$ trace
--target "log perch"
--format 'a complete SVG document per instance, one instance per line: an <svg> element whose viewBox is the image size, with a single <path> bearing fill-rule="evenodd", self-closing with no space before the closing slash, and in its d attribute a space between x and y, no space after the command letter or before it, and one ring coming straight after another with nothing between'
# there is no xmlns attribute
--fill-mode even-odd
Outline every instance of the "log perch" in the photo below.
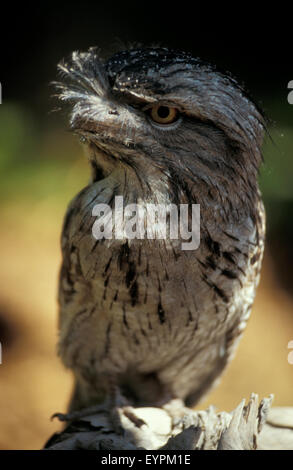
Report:
<svg viewBox="0 0 293 470"><path fill-rule="evenodd" d="M293 450L293 407L279 407L271 408L273 396L262 399L260 403L257 394L252 394L246 405L244 399L232 412L217 412L213 406L204 411L196 411L185 407L180 400L175 400L162 408L146 407L137 408L128 406L110 410L105 406L96 407L79 412L70 416L70 422L62 432L53 434L43 449L50 450L163 450L274 450ZM67 420L66 415L55 414L62 422Z"/></svg>

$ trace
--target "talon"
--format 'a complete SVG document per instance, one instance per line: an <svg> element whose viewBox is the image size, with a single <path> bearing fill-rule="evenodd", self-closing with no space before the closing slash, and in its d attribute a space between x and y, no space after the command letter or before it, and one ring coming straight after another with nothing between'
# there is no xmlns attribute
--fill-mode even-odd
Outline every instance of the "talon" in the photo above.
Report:
<svg viewBox="0 0 293 470"><path fill-rule="evenodd" d="M53 421L53 419L58 418L60 422L61 421L68 421L69 419L69 415L62 413L57 412L53 414L50 418L51 421Z"/></svg>

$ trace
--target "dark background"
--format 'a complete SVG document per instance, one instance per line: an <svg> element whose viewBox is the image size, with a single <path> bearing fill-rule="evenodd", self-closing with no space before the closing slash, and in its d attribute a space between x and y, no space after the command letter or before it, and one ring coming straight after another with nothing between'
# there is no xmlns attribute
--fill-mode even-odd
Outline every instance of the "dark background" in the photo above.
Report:
<svg viewBox="0 0 293 470"><path fill-rule="evenodd" d="M88 169L79 144L68 131L65 115L51 111L56 107L49 82L56 79L56 64L75 49L84 50L91 46L99 46L106 57L129 43L156 44L191 51L194 55L217 65L220 70L231 72L246 88L268 117L270 137L266 137L263 149L264 159L260 180L267 213L267 243L261 282L250 322L237 355L221 385L201 406L214 403L221 409L230 410L253 391L263 396L271 392L276 394L275 405L292 405L293 365L288 364L288 342L293 339L293 106L288 103L288 82L293 79L292 15L286 5L264 6L258 12L256 3L219 4L191 2L93 2L65 3L50 1L37 6L10 4L1 7L0 56L0 81L2 85L2 103L0 107L0 264L0 339L3 349L3 363L0 367L0 449L39 448L58 425L49 422L49 416L57 411L64 411L71 386L71 377L64 370L56 357L57 325L56 287L60 258L59 238L63 216L69 200L87 183Z"/></svg>
<svg viewBox="0 0 293 470"><path fill-rule="evenodd" d="M292 73L292 25L288 8L273 10L262 8L261 12L248 3L230 6L223 4L216 6L212 3L186 2L182 5L172 2L122 2L88 1L64 3L52 1L35 6L11 4L5 7L7 11L3 16L1 48L2 79L6 86L7 97L36 102L36 91L40 93L46 85L50 76L54 79L56 62L75 49L85 49L93 45L97 45L108 52L117 48L117 41L141 42L146 45L154 43L191 51L195 55L217 64L223 70L228 70L245 82L251 91L260 92L265 95L277 90L285 90L288 76Z"/></svg>

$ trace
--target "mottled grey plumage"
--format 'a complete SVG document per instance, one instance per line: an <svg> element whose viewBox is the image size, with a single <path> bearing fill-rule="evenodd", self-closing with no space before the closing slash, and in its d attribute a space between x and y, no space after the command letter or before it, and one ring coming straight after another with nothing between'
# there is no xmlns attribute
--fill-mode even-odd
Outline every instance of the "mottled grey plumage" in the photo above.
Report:
<svg viewBox="0 0 293 470"><path fill-rule="evenodd" d="M72 409L90 405L104 397L112 385L119 385L123 393L137 403L159 403L173 397L183 398L189 404L194 403L207 391L219 376L228 362L248 319L258 281L264 242L264 211L257 183L258 169L261 163L261 147L264 131L264 121L256 107L233 79L218 72L211 66L185 53L162 48L122 51L104 63L94 48L83 54L75 52L70 60L59 65L65 81L58 85L60 100L73 102L70 122L73 130L87 145L92 174L91 182L71 202L65 220L62 238L63 261L60 279L60 330L59 351L65 365L74 371L77 383ZM115 195L123 195L125 203L199 203L201 208L201 243L197 251L181 251L181 240L95 240L92 235L92 207L99 202L113 204ZM145 109L156 102L179 109L181 119L166 127L152 123Z"/></svg>

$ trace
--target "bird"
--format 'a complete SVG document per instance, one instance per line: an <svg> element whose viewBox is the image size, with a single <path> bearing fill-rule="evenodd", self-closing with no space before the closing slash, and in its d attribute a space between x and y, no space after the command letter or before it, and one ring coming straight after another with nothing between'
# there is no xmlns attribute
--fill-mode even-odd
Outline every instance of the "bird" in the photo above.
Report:
<svg viewBox="0 0 293 470"><path fill-rule="evenodd" d="M184 51L159 46L130 48L115 53L109 58L104 58L100 50L93 47L84 52L76 51L57 65L61 79L55 83L58 98L68 110L70 130L79 138L87 156L91 172L90 181L74 198L69 205L64 220L61 239L62 259L59 281L59 329L58 352L64 365L73 372L75 383L69 410L75 411L101 403L115 389L130 403L140 406L160 406L174 399L180 399L188 406L194 406L217 384L235 352L248 320L259 280L265 240L265 211L258 183L259 172L263 160L262 145L266 130L265 116L246 91L230 73L219 71L217 67ZM197 249L183 250L180 239L115 238L96 239L93 235L93 207L103 203L113 209L115 198L120 196L126 204L200 205L200 240Z"/></svg>

